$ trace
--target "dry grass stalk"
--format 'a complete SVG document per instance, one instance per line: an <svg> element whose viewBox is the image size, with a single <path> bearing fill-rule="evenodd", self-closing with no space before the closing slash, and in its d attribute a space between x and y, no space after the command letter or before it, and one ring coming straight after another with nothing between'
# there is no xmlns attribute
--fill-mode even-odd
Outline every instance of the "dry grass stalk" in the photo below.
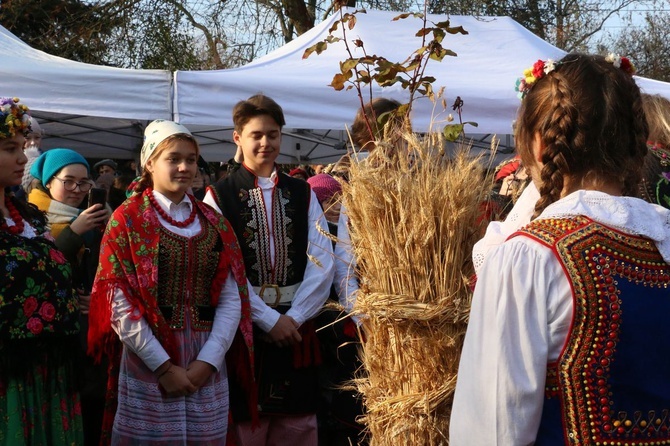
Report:
<svg viewBox="0 0 670 446"><path fill-rule="evenodd" d="M362 347L364 373L355 382L363 397L366 411L363 421L367 428L372 446L389 445L448 445L448 425L459 357L471 300L470 279L474 273L471 261L471 247L482 234L482 204L489 189L490 181L485 180L481 160L469 156L466 148L450 160L445 160L438 149L441 143L435 136L422 140L408 133L405 138L409 151L386 150L382 141L366 162L351 164L348 184L343 184L343 198L351 224L352 245L361 279L361 287L354 309L355 313L364 314L363 327L367 340ZM384 152L397 153L388 157Z"/></svg>

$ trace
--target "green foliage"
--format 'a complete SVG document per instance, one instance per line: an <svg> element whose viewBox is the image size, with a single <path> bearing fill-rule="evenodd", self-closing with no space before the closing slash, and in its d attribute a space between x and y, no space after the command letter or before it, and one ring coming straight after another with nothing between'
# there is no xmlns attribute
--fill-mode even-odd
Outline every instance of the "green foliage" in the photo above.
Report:
<svg viewBox="0 0 670 446"><path fill-rule="evenodd" d="M464 130L464 126L467 124L477 127L479 125L475 122L468 121L463 123L451 124L445 125L442 131L444 138L448 141L453 142L457 141L459 137L463 134Z"/></svg>
<svg viewBox="0 0 670 446"><path fill-rule="evenodd" d="M51 54L78 61L96 64L105 63L108 50L107 40L115 27L121 24L117 18L107 16L102 8L76 0L4 0L0 9L0 23L24 42L33 47Z"/></svg>
<svg viewBox="0 0 670 446"><path fill-rule="evenodd" d="M430 13L460 15L485 16L509 16L539 37L568 52L577 51L593 51L592 39L604 29L607 21L616 16L623 16L625 12L636 5L644 5L644 9L651 7L660 11L664 9L665 5L654 5L654 3L664 3L653 0L566 0L562 1L544 0L460 0L456 2L449 2L442 0L427 0Z"/></svg>
<svg viewBox="0 0 670 446"><path fill-rule="evenodd" d="M201 55L196 52L197 47L192 36L188 35L178 24L178 18L174 12L170 14L161 14L149 18L143 40L139 57L136 63L139 67L147 69L161 69L170 71L181 70L198 69L202 67Z"/></svg>
<svg viewBox="0 0 670 446"><path fill-rule="evenodd" d="M367 12L362 9L346 14L340 10L340 19L335 21L329 30L329 35L323 40L306 49L303 54L303 60L315 53L320 54L327 50L329 44L343 42L350 57L340 62L339 72L334 75L330 84L336 91L356 89L363 108L363 88L375 83L381 87L387 87L398 84L410 93L409 101L393 114L409 118L413 102L418 95L427 97L435 103L436 95L432 87L435 77L424 74L429 61L442 62L445 57L457 57L457 53L442 46L445 35L469 34L462 26L452 26L449 20L437 23L428 20L426 14L415 12L402 13L392 19L395 21L413 18L421 20L423 26L414 34L422 39L422 45L401 62L393 62L382 56L366 54L364 42L359 39L351 40L352 45L363 50L363 57L353 57L349 41L347 39L347 30L351 31L356 25L356 14ZM446 125L443 131L445 138L454 142L463 132L465 124L478 125L471 122ZM460 105L454 106L454 110L458 109L460 118L462 103L459 96ZM383 124L380 119L389 120L383 115L377 118L378 124ZM375 139L371 126L369 126L372 139ZM341 32L341 37L334 33Z"/></svg>
<svg viewBox="0 0 670 446"><path fill-rule="evenodd" d="M653 14L647 13L642 25L634 26L629 22L610 48L606 41L600 44L599 50L603 55L612 52L628 56L634 64L638 75L670 83L670 41L667 37L667 31L670 26L670 12L658 11Z"/></svg>
<svg viewBox="0 0 670 446"><path fill-rule="evenodd" d="M468 34L462 27L451 27L449 21L434 23L429 26L425 15L421 13L403 13L393 19L395 21L413 17L423 20L424 27L417 31L416 36L424 39L425 45L419 48L403 62L392 62L384 57L375 55L369 55L364 52L365 56L356 58L352 57L340 63L340 73L335 74L330 85L337 90L354 88L357 84L364 86L374 82L383 87L387 87L399 83L412 94L417 92L424 95L430 95L432 90L428 87L435 79L423 74L428 60L441 61L447 56L456 56L456 53L443 47L442 42L446 34ZM346 29L352 30L356 23L356 13L365 13L365 10L358 10L352 13L341 13L341 17L329 30L329 36L322 41L318 42L305 50L302 58L308 58L312 53L320 54L327 49L329 44L344 41L346 45ZM364 43L358 39L351 42L356 47L364 49ZM333 35L341 26L343 37Z"/></svg>

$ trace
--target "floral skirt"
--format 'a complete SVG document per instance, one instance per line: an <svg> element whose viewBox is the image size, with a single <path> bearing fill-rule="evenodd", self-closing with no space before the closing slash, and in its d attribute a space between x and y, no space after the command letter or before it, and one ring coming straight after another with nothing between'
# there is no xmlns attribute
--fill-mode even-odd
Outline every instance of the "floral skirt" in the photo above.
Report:
<svg viewBox="0 0 670 446"><path fill-rule="evenodd" d="M37 446L48 445L82 445L84 441L79 394L73 389L72 368L62 364L56 367L41 365L33 368L17 377L0 379L0 445L6 446L25 445Z"/></svg>

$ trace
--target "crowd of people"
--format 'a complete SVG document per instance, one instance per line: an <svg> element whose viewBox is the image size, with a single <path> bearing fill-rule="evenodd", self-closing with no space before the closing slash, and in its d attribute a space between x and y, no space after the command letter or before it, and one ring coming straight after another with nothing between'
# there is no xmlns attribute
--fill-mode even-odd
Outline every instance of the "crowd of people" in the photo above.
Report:
<svg viewBox="0 0 670 446"><path fill-rule="evenodd" d="M360 315L341 317L353 310L358 286L355 260L348 245L352 228L341 196L349 164L362 162L380 139L398 137L387 132L400 102L380 97L359 110L352 127L353 150L336 164L283 168L277 164L285 118L280 104L260 93L238 103L232 111L237 155L213 175L201 158L198 143L186 126L158 119L147 126L138 164L101 160L92 165L73 149L41 150L41 127L17 98L0 98L0 268L5 274L0 291L0 445L145 444L337 446L367 442L359 417L365 412L359 396L343 386L359 373ZM494 171L491 201L498 206L482 239L473 248L476 281L450 422L449 445L600 444L670 444L670 360L665 346L665 309L670 310L670 100L641 93L635 82L631 62L624 57L570 54L557 61L538 61L517 83L521 104L515 124L516 156Z"/></svg>

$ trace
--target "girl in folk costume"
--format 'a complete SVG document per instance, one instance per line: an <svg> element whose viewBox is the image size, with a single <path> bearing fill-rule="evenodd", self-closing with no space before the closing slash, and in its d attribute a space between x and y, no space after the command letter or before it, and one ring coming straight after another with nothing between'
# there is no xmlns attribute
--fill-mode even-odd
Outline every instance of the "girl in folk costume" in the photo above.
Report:
<svg viewBox="0 0 670 446"><path fill-rule="evenodd" d="M235 358L236 367L250 366L252 349L250 312L244 264L235 235L226 220L210 208L186 193L196 172L199 153L198 144L186 128L171 121L154 121L146 129L141 161L144 171L133 196L116 209L106 229L101 248L100 263L92 293L88 351L98 357L104 352L111 356L111 362L105 432L111 427L111 444L225 445L228 423L228 376L224 358L238 330L243 342L235 342L246 355ZM248 368L245 375L248 384L253 378Z"/></svg>
<svg viewBox="0 0 670 446"><path fill-rule="evenodd" d="M569 54L558 62L538 61L519 85L523 97L516 128L516 142L523 162L528 168L540 194L532 221L486 255L477 282L459 370L450 428L450 445L465 445L670 444L670 405L668 329L670 264L670 210L627 196L635 192L640 180L640 168L647 151L647 128L640 93L632 77L632 66L627 58Z"/></svg>
<svg viewBox="0 0 670 446"><path fill-rule="evenodd" d="M64 255L57 250L46 230L46 217L35 207L10 195L9 189L21 183L27 161L24 151L24 133L29 129L28 109L15 98L0 98L0 253L0 269L4 277L0 284L0 445L62 445L83 444L81 409L76 385L75 366L79 349L79 308L72 282L72 270Z"/></svg>

